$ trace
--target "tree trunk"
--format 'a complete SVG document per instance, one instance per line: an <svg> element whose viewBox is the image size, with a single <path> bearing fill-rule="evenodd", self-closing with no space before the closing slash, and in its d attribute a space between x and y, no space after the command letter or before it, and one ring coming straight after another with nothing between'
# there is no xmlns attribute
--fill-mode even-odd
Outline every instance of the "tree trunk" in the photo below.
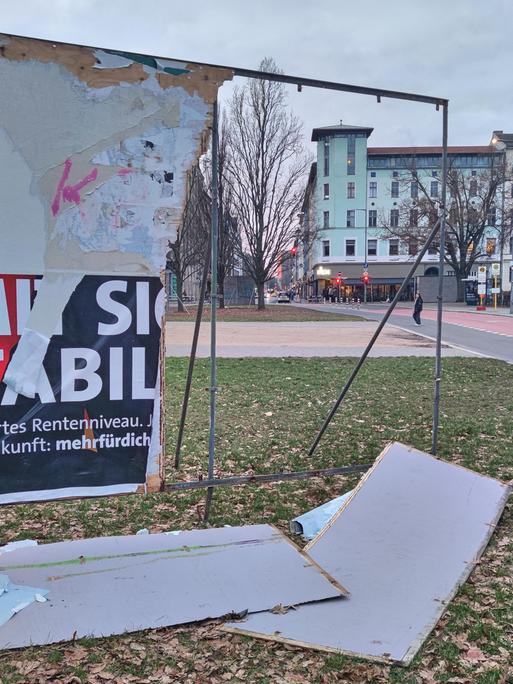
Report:
<svg viewBox="0 0 513 684"><path fill-rule="evenodd" d="M218 275L218 303L219 301L218 308L221 309L225 309L224 286L224 277L219 277L219 273Z"/></svg>
<svg viewBox="0 0 513 684"><path fill-rule="evenodd" d="M258 310L263 310L265 309L264 288L264 283L262 282L257 284L258 306Z"/></svg>
<svg viewBox="0 0 513 684"><path fill-rule="evenodd" d="M183 295L183 280L180 272L176 272L176 290L177 300L178 312L184 312Z"/></svg>
<svg viewBox="0 0 513 684"><path fill-rule="evenodd" d="M465 284L462 280L460 276L458 276L457 279L457 301L460 302L464 302L465 288Z"/></svg>

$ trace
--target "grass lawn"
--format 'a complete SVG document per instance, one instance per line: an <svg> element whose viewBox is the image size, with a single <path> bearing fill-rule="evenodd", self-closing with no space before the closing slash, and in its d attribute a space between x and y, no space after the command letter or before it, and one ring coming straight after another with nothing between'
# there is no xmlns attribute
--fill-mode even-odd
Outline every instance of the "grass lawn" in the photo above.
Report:
<svg viewBox="0 0 513 684"><path fill-rule="evenodd" d="M217 310L217 317L218 321L237 322L285 322L290 321L294 322L313 321L349 321L354 320L361 321L365 319L357 315L357 310L347 309L343 307L333 306L334 313L324 311L298 307L287 304L273 304L260 311L254 306L235 306ZM195 322L197 307L193 306L187 306L188 311L184 312L172 311L167 315L167 320ZM204 310L202 320L210 321L210 307L208 304Z"/></svg>
<svg viewBox="0 0 513 684"><path fill-rule="evenodd" d="M221 682L315 683L352 682L504 684L513 682L513 508L511 500L484 556L409 669L392 667L221 633L218 622L128 635L0 654L0 681L4 684L54 681L70 684L112 682L212 683ZM257 473L372 462L389 440L398 440L429 451L434 361L422 358L369 359L312 460L305 453L355 360L343 359L286 359L223 359L219 360L218 475ZM504 480L513 479L513 367L491 359L445 359L439 456ZM200 526L204 495L197 492L49 503L3 508L0 523L1 541L31 537L46 542L76 537L132 533L145 526L152 531ZM211 519L212 525L273 522L286 531L289 519L357 484L356 476L216 490ZM198 360L183 453L182 479L206 475L208 432L208 360ZM167 365L169 394L167 418L168 453L172 455L187 359L169 359ZM177 477L168 466L168 480Z"/></svg>

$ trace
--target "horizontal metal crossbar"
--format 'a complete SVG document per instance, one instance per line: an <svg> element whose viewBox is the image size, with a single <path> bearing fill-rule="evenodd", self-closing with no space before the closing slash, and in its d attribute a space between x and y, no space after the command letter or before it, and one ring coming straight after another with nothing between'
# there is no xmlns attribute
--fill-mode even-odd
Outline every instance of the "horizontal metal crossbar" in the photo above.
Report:
<svg viewBox="0 0 513 684"><path fill-rule="evenodd" d="M283 472L279 473L255 475L239 476L170 483L164 485L164 491L174 491L198 489L213 487L222 487L249 484L255 484L259 485L271 482L290 480L308 479L314 477L327 477L361 472L365 472L370 468L372 464L357 464L348 466L322 469L303 471Z"/></svg>
<svg viewBox="0 0 513 684"><path fill-rule="evenodd" d="M447 103L449 99L419 94L336 82L297 76L255 70L238 67L200 62L195 60L189 60L166 56L137 52L138 55L155 59L170 59L187 64L195 64L202 66L230 70L237 76L288 83L294 85L348 92L377 97L414 101L442 106ZM73 43L79 47L119 52L119 49L85 45ZM57 45L70 45L62 41L55 41L48 38L40 38L30 37L36 40L42 40ZM21 36L14 34L5 34L20 38L27 38L30 36Z"/></svg>

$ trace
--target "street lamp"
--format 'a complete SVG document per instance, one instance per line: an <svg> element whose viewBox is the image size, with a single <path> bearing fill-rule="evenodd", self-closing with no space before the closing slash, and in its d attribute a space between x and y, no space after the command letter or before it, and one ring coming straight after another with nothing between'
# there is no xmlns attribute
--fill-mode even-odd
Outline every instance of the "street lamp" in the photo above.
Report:
<svg viewBox="0 0 513 684"><path fill-rule="evenodd" d="M506 150L507 146L505 142L501 140L495 133L491 141L493 146L499 151L502 152L502 171L503 175L502 180L501 216L500 245L500 303L503 304L503 269L504 247L504 233L505 223L504 219L505 207L505 196L506 190L505 186L506 180ZM513 297L510 303L510 313L513 313Z"/></svg>

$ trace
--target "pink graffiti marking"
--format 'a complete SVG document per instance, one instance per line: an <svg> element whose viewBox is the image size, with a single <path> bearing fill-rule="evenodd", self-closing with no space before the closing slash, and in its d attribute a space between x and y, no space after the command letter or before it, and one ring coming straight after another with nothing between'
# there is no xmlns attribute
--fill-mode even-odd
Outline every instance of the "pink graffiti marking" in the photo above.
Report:
<svg viewBox="0 0 513 684"><path fill-rule="evenodd" d="M61 201L72 202L79 204L81 199L80 192L84 187L95 180L98 175L98 170L94 169L80 181L73 185L66 185L71 169L72 165L71 159L67 159L65 163L63 172L58 184L54 198L51 205L51 209L54 216L59 212Z"/></svg>
<svg viewBox="0 0 513 684"><path fill-rule="evenodd" d="M134 170L135 169L128 167L123 168L119 169L118 174L120 176L125 176L133 172Z"/></svg>

